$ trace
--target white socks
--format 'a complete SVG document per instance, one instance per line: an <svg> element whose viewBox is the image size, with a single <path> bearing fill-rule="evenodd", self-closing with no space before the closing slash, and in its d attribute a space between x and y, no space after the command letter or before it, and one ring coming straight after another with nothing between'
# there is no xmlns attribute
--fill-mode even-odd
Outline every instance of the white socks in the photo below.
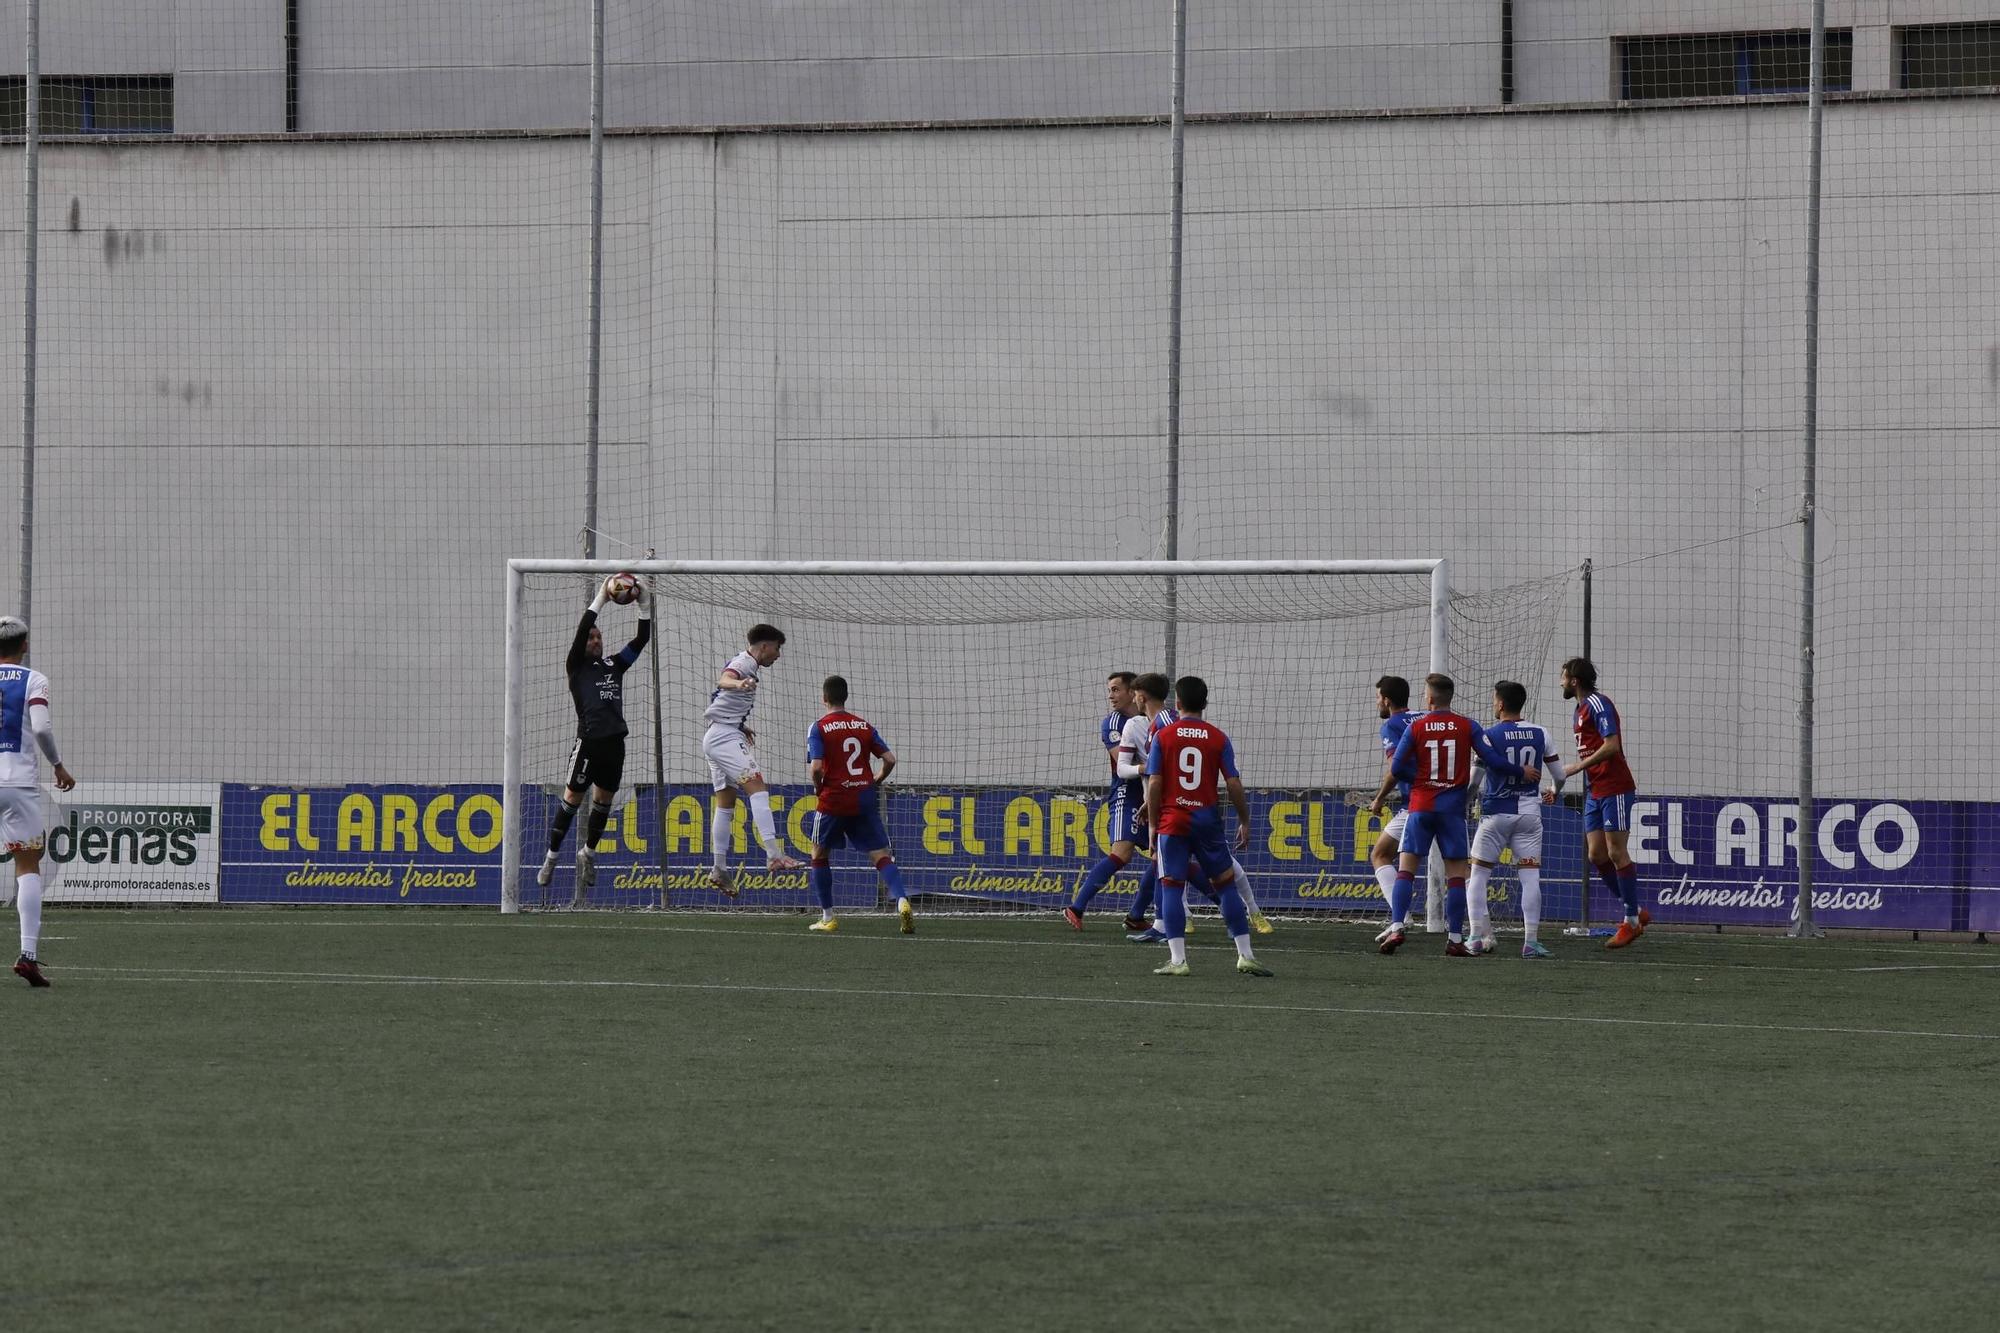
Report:
<svg viewBox="0 0 2000 1333"><path fill-rule="evenodd" d="M718 805L711 814L711 845L713 865L716 870L721 871L728 869L734 808L725 808Z"/></svg>
<svg viewBox="0 0 2000 1333"><path fill-rule="evenodd" d="M1252 891L1249 878L1240 862L1232 859L1235 875L1232 882L1238 891L1248 913L1255 914L1259 911L1256 899Z"/></svg>
<svg viewBox="0 0 2000 1333"><path fill-rule="evenodd" d="M748 796L752 816L759 839L769 856L778 856L783 850L777 834L769 791L758 791Z"/></svg>
<svg viewBox="0 0 2000 1333"><path fill-rule="evenodd" d="M1247 935L1232 937L1240 958L1247 960L1255 960L1250 936Z"/></svg>
<svg viewBox="0 0 2000 1333"><path fill-rule="evenodd" d="M1392 861L1390 864L1376 867L1374 873L1382 892L1385 903L1393 904L1393 892L1397 874L1396 864Z"/></svg>
<svg viewBox="0 0 2000 1333"><path fill-rule="evenodd" d="M1526 942L1537 942L1542 906L1540 883L1540 871L1538 867L1519 868L1518 875L1521 889L1523 922Z"/></svg>
<svg viewBox="0 0 2000 1333"><path fill-rule="evenodd" d="M1487 893L1493 871L1491 867L1473 864L1467 884L1467 903L1470 922L1470 935L1474 938L1486 938L1492 934Z"/></svg>
<svg viewBox="0 0 2000 1333"><path fill-rule="evenodd" d="M18 874L16 907L19 915L20 939L20 953L35 959L41 922L43 878L39 873Z"/></svg>
<svg viewBox="0 0 2000 1333"><path fill-rule="evenodd" d="M1169 938L1170 961L1175 964L1183 964L1187 961L1185 937L1181 938Z"/></svg>

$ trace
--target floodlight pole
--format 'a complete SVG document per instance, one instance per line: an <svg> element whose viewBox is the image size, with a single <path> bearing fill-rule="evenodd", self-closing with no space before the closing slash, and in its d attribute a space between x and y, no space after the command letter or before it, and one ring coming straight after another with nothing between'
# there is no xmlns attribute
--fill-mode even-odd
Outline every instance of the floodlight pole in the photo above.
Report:
<svg viewBox="0 0 2000 1333"><path fill-rule="evenodd" d="M601 398L601 355L603 308L603 181L605 78L605 0L592 0L589 143L590 149L589 286L588 305L586 413L586 487L583 551L585 558L595 557L598 522L598 510Z"/></svg>
<svg viewBox="0 0 2000 1333"><path fill-rule="evenodd" d="M1179 560L1181 445L1184 171L1187 0L1174 0L1173 13L1170 135L1170 239L1167 350L1166 498L1164 555L1168 561ZM1165 666L1170 681L1177 676L1178 620L1178 584L1170 579L1166 584Z"/></svg>
<svg viewBox="0 0 2000 1333"><path fill-rule="evenodd" d="M39 87L40 41L40 0L26 0L25 69L25 134L23 306L22 457L18 614L24 619L31 619L32 609L37 423L38 346L39 168L41 128Z"/></svg>
<svg viewBox="0 0 2000 1333"><path fill-rule="evenodd" d="M1800 733L1797 853L1799 876L1794 922L1789 934L1799 939L1820 937L1813 910L1815 799L1814 757L1816 662L1816 528L1819 358L1820 260L1825 60L1825 0L1813 0L1808 110L1809 160L1806 242L1803 480L1801 554Z"/></svg>

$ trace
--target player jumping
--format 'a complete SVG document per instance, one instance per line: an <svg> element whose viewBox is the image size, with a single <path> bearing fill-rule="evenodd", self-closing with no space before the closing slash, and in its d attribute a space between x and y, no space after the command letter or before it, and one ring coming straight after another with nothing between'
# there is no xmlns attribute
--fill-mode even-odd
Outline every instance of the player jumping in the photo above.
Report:
<svg viewBox="0 0 2000 1333"><path fill-rule="evenodd" d="M1609 698L1596 691L1597 669L1587 658L1575 657L1561 664L1563 698L1578 700L1572 722L1579 759L1571 771L1586 773L1587 798L1584 815L1587 857L1607 887L1623 902L1625 917L1605 947L1619 950L1637 941L1652 917L1640 904L1636 870L1628 851L1631 811L1636 785L1625 756L1624 736L1617 711Z"/></svg>
<svg viewBox="0 0 2000 1333"><path fill-rule="evenodd" d="M13 859L17 883L16 906L19 919L20 955L12 970L31 987L44 988L52 985L39 968L37 952L43 894L41 861L46 829L40 794L37 756L26 744L31 733L36 748L51 762L56 789L69 792L76 782L59 758L50 719L49 682L43 674L22 664L28 647L28 625L16 616L0 616L0 841Z"/></svg>
<svg viewBox="0 0 2000 1333"><path fill-rule="evenodd" d="M1111 772L1107 803L1111 844L1108 853L1093 865L1062 912L1066 921L1074 930L1083 930L1083 914L1092 898L1130 861L1141 838L1140 818L1143 801L1143 768L1132 768L1129 735L1136 724L1143 727L1143 717L1135 692L1136 675L1129 671L1112 672L1106 681L1106 695L1110 710L1099 723L1099 739L1109 754ZM1144 930L1146 922L1128 915L1127 929Z"/></svg>
<svg viewBox="0 0 2000 1333"><path fill-rule="evenodd" d="M768 871L800 870L803 863L785 853L776 828L769 793L754 752L755 735L748 725L763 671L778 661L786 637L775 626L759 623L746 632L748 646L725 665L703 716L708 723L701 749L710 766L715 802L711 823L712 868L708 882L723 893L735 896L735 878L728 859L738 787L747 797L758 837L767 855Z"/></svg>
<svg viewBox="0 0 2000 1333"><path fill-rule="evenodd" d="M1202 717L1208 702L1208 687L1200 677L1184 676L1174 685L1180 719L1159 731L1147 760L1146 822L1156 831L1155 842L1159 866L1160 916L1165 923L1170 959L1155 975L1187 976L1185 891L1191 862L1201 865L1217 893L1227 929L1238 951L1237 971L1262 978L1273 974L1254 957L1247 912L1233 884L1236 874L1218 806L1218 785L1225 785L1237 816L1236 851L1248 848L1251 814L1229 737Z"/></svg>
<svg viewBox="0 0 2000 1333"><path fill-rule="evenodd" d="M1482 816L1474 834L1468 892L1471 924L1467 951L1479 956L1495 949L1486 894L1492 873L1504 851L1512 850L1521 888L1524 942L1521 952L1523 959L1547 959L1552 953L1538 941L1542 902L1539 881L1543 831L1540 805L1554 797L1553 789L1544 796L1539 785L1488 769L1480 796ZM1484 732L1489 745L1523 768L1542 765L1559 787L1566 772L1544 727L1522 720L1527 688L1519 682L1501 681L1494 686L1495 723Z"/></svg>
<svg viewBox="0 0 2000 1333"><path fill-rule="evenodd" d="M829 710L812 725L806 745L811 779L818 794L810 878L822 917L808 929L832 933L839 925L832 911L831 851L844 843L868 855L889 891L895 895L902 934L914 934L913 911L901 873L892 856L880 812L878 784L886 780L898 761L875 727L846 709L850 689L845 678L834 674L824 681L822 697ZM880 758L879 774L873 765Z"/></svg>
<svg viewBox="0 0 2000 1333"><path fill-rule="evenodd" d="M1446 872L1447 957L1472 957L1464 942L1467 915L1466 886L1469 858L1466 822L1466 797L1473 757L1477 756L1492 769L1531 783L1539 782L1539 769L1519 765L1488 744L1484 733L1471 718L1450 710L1456 683L1440 672L1425 677L1428 710L1412 722L1370 807L1379 816L1396 781L1409 780L1411 787L1410 805L1391 907L1394 918L1389 931L1376 945L1380 953L1393 954L1405 940L1415 875L1435 843L1444 860Z"/></svg>
<svg viewBox="0 0 2000 1333"><path fill-rule="evenodd" d="M595 853L621 782L627 727L622 708L622 679L650 640L652 612L651 592L642 582L639 589L638 628L634 638L612 658L603 657L603 635L596 618L612 592L613 577L606 579L581 617L565 664L569 687L578 720L577 738L563 795L550 828L547 853L535 879L543 889L551 884L561 849L587 788L591 791L591 805L576 854L576 880L572 906L582 907L595 879Z"/></svg>

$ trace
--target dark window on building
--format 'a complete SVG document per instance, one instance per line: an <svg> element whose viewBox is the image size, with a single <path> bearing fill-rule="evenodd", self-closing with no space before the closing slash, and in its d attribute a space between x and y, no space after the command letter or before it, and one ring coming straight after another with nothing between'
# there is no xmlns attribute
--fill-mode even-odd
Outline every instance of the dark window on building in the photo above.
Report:
<svg viewBox="0 0 2000 1333"><path fill-rule="evenodd" d="M1908 89L1927 89L2000 85L2000 23L1967 23L1905 27L1898 30L1899 86Z"/></svg>
<svg viewBox="0 0 2000 1333"><path fill-rule="evenodd" d="M171 133L173 126L173 81L171 76L108 76L104 77L44 76L40 83L43 134ZM14 76L0 79L0 134L22 134L26 128L25 78Z"/></svg>
<svg viewBox="0 0 2000 1333"><path fill-rule="evenodd" d="M1628 100L1780 94L1808 91L1810 76L1810 32L1791 32L1619 38L1621 97ZM1828 91L1848 91L1852 82L1852 32L1845 30L1827 30L1825 86Z"/></svg>

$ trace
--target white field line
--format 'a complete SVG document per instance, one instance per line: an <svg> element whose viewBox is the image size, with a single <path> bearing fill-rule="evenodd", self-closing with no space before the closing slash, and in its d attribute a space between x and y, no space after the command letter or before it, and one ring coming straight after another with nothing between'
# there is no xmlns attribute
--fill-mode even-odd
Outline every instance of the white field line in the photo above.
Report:
<svg viewBox="0 0 2000 1333"><path fill-rule="evenodd" d="M408 928L457 929L521 929L531 921L535 929L759 934L763 932L671 925L672 919L781 921L789 917L808 920L807 911L778 909L689 909L528 913L510 920L497 913L428 913L421 908L377 909L357 906L351 911L372 913L368 918L342 920L339 907L295 912L278 905L268 911L160 912L150 908L92 909L90 922L80 917L73 923L195 930L214 925L278 928L371 929ZM1771 936L1736 936L1663 929L1660 939L1700 942L1701 946L1796 952L1814 949L1812 944ZM1892 955L1985 954L1994 946L1959 941L1895 944L1858 941L1834 943L1833 948ZM1304 921L1274 916L1282 930L1313 932L1377 930L1381 921ZM987 913L919 914L918 922L974 923ZM953 942L1038 945L1058 942L1060 935L1051 940L964 939ZM1053 911L1045 914L1000 913L998 919L1026 924L1042 916L1052 922L1058 919ZM893 913L858 912L849 914L862 921L893 922ZM1220 930L1220 916L1211 911L1193 916L1197 923ZM1062 940L1069 947L1122 947L1122 942L1104 944ZM1106 913L1106 929L1119 929L1118 917ZM1499 932L1503 940L1519 933L1508 926ZM1575 943L1571 948L1590 948L1589 943Z"/></svg>
<svg viewBox="0 0 2000 1333"><path fill-rule="evenodd" d="M1848 968L1843 970L1859 973L1909 972L1967 970L1973 971L1986 970L2000 970L2000 963L1970 964L1957 964L1932 964L1865 966Z"/></svg>
<svg viewBox="0 0 2000 1333"><path fill-rule="evenodd" d="M66 972L88 973L131 982L290 985L351 985L633 990L1036 1003L1128 1008L1211 1009L1325 1016L1416 1018L1591 1026L1934 1039L2000 1043L2000 1033L1986 1033L1493 1012L1474 1010L1438 1010L1056 995L1052 994L601 979L488 978L443 975L298 972L263 969L130 968L83 966L51 969L58 979Z"/></svg>
<svg viewBox="0 0 2000 1333"><path fill-rule="evenodd" d="M1844 967L1833 964L1802 966L1779 961L1757 962L1689 961L1623 954L1617 958L1605 957L1601 944L1578 942L1559 947L1554 963L1703 971L1741 970L1757 972L1788 971L1822 974L1873 971L1926 970L1930 968ZM783 932L744 926L674 924L652 917L616 924L569 918L537 916L531 929L619 934L672 934L738 937L756 941L796 939L816 948L820 938L805 931ZM1109 950L1138 952L1143 947L1123 939L1084 940L1052 929L1047 937L1003 938L939 934L921 929L914 938L893 934L842 934L842 942L888 944L901 948L949 945L1008 948ZM435 917L398 920L277 919L226 913L201 920L175 919L172 928L192 930L213 924L241 924L273 928L306 926L328 929L371 929L390 928L523 929L518 924L480 919L453 921ZM1192 936L1197 945L1222 930L1219 918L1206 918ZM1291 953L1281 934L1270 939L1258 938L1258 948L1275 955ZM1291 929L1366 929L1359 925L1316 923L1303 928L1294 923ZM132 916L103 918L102 924L137 925ZM885 923L895 919L885 914L869 914L864 918ZM781 921L782 915L759 913L756 921ZM1339 958L1346 954L1316 952L1309 956ZM919 922L934 922L941 918L919 917Z"/></svg>

